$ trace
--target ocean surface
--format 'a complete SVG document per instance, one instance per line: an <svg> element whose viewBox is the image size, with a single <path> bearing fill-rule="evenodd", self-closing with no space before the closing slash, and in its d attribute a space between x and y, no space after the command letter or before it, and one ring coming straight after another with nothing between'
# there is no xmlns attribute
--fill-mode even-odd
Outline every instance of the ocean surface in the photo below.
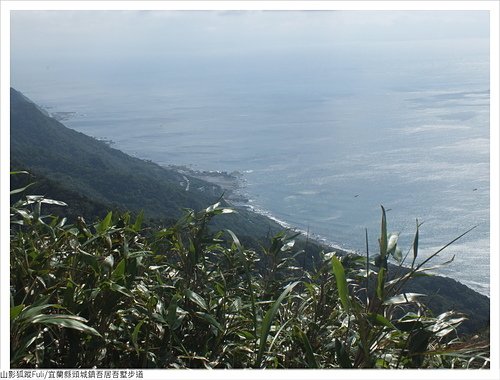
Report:
<svg viewBox="0 0 500 380"><path fill-rule="evenodd" d="M354 44L340 44L331 49L304 48L299 52L292 49L232 56L215 55L149 62L133 61L114 66L103 63L99 71L76 67L71 70L56 66L39 68L39 75L24 77L14 74L12 85L52 113L66 112L64 125L91 136L113 140L114 147L132 155L159 163L184 165L200 170L238 171L243 174L242 192L249 198L251 207L344 249L365 253L365 228L368 228L370 252L377 252L382 204L387 210L388 230L399 233L403 255L411 248L417 219L420 223L420 256L426 257L473 226L478 227L441 253L432 263L437 264L454 257L454 261L437 272L455 279L489 296L490 214L490 185L489 64L488 41L437 40L427 41L374 43L361 49Z"/></svg>

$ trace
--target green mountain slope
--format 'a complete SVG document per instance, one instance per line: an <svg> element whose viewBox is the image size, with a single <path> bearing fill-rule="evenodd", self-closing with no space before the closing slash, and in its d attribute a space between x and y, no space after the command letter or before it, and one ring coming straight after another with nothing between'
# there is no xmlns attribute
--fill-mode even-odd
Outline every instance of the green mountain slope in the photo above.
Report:
<svg viewBox="0 0 500 380"><path fill-rule="evenodd" d="M11 158L30 169L100 202L117 204L126 208L142 209L152 216L167 218L175 218L179 216L182 208L200 208L214 202L222 193L222 189L216 187L212 193L201 192L196 189L204 184L193 178L189 178L193 184L188 192L183 184L183 176L173 171L167 170L153 163L131 157L95 139L70 129L41 112L37 106L29 101L17 91L11 88Z"/></svg>
<svg viewBox="0 0 500 380"><path fill-rule="evenodd" d="M218 201L224 191L221 187L158 165L151 162L132 157L96 139L70 129L46 114L36 105L15 89L11 89L11 160L13 169L26 169L40 178L45 185L42 190L47 190L49 184L57 185L59 194L64 188L72 194L79 194L87 199L100 204L110 205L112 208L130 210L134 212L144 211L147 217L171 222L181 216L183 208L198 210ZM235 232L245 236L266 236L271 228L274 232L279 228L277 224L262 216L241 209L238 214L229 216L222 225L215 225L214 228L232 228ZM190 183L189 189L186 185L186 177Z"/></svg>

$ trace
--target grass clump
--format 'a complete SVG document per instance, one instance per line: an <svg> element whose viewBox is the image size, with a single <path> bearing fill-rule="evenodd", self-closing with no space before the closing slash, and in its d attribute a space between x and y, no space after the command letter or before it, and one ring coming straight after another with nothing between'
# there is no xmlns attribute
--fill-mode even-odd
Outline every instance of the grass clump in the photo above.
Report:
<svg viewBox="0 0 500 380"><path fill-rule="evenodd" d="M420 302L422 294L400 292L403 285L413 277L425 274L425 262L415 265L418 252L418 223L414 246L414 259L409 272L396 278L389 278L388 258L403 263L396 237L387 234L385 212L382 208L380 254L372 260L368 257L324 253L313 269L305 270L295 260L300 253L294 249L294 235L278 234L259 250L245 248L230 229L211 234L207 226L211 219L234 211L216 204L198 212L187 210L182 218L168 228L156 229L142 227L142 214L133 218L127 213L116 215L110 212L101 220L90 223L79 217L71 224L64 218L43 214L44 204L64 206L63 202L32 195L24 197L11 206L11 367L17 368L380 368L476 368L489 366L489 347L487 342L464 342L455 329L465 318L451 311L435 316Z"/></svg>

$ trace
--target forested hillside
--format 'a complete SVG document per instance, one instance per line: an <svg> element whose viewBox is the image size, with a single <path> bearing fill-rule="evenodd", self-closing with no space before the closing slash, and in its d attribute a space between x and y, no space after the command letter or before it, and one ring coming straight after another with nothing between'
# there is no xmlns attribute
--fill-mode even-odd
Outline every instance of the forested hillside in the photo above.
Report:
<svg viewBox="0 0 500 380"><path fill-rule="evenodd" d="M183 208L200 209L219 200L225 191L219 186L158 165L152 162L132 157L111 147L106 143L67 128L55 119L51 118L36 105L16 90L11 89L11 170L29 169L30 173L40 179L45 191L50 187L56 186L58 194L64 189L74 195L78 194L86 199L85 205L79 202L71 206L73 210L79 207L81 212L86 212L85 207L94 208L88 201L108 205L114 208L136 212L144 211L147 217L171 222L181 216ZM238 214L230 216L223 226L214 221L214 228L231 227L242 236L251 237L255 236L266 237L270 231L275 232L280 228L276 223L260 215L240 209ZM189 189L186 185L186 177L190 183Z"/></svg>
<svg viewBox="0 0 500 380"><path fill-rule="evenodd" d="M112 148L105 143L70 129L41 112L38 107L12 88L11 91L11 157L13 161L62 184L69 189L78 191L96 201L136 209L142 209L149 214L166 218L177 218L181 213L182 208L199 208L214 201L222 195L222 190L216 187L209 193L196 190L203 185L198 179L190 178L192 185L188 191L181 184L184 180L180 174L163 168L153 163L131 157L118 150Z"/></svg>

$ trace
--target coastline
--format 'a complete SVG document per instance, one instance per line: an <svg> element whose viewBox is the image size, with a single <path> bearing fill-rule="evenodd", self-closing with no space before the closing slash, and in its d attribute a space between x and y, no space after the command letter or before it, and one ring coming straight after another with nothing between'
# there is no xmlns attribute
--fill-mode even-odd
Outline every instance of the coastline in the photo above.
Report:
<svg viewBox="0 0 500 380"><path fill-rule="evenodd" d="M276 217L269 211L253 204L251 204L252 200L244 191L246 181L244 177L244 173L238 171L230 172L215 170L217 171L197 170L184 165L165 165L164 167L175 171L184 176L189 176L212 184L221 188L224 192L224 198L232 206L237 209L243 209L265 217L271 220L284 229L296 233L300 233L302 239L306 239L326 248L330 250L335 251L341 255L352 254L363 256L365 253L356 250L343 247L315 233L298 228L287 222ZM433 277L441 277L456 282L465 286L475 292L490 299L490 295L480 292L476 289L468 284L461 282L454 278L440 273L435 273ZM391 263L395 268L399 268L397 264ZM403 265L401 269L410 269Z"/></svg>
<svg viewBox="0 0 500 380"><path fill-rule="evenodd" d="M225 171L218 171L196 170L184 165L165 165L166 168L177 171L180 175L193 177L220 187L224 192L224 199L230 203L235 208L242 208L270 219L284 229L296 233L300 233L303 238L308 239L328 248L337 251L342 254L352 253L359 254L357 251L343 247L338 244L333 242L322 236L309 231L298 228L287 222L276 217L269 211L256 205L252 204L252 200L244 191L246 180L243 172L235 171L229 173Z"/></svg>
<svg viewBox="0 0 500 380"><path fill-rule="evenodd" d="M250 200L240 191L244 183L243 174L236 171L229 173L225 171L214 171L196 170L183 165L164 165L165 168L175 171L184 177L187 176L192 177L217 186L221 188L224 192L224 199L231 202L236 206L246 206Z"/></svg>

